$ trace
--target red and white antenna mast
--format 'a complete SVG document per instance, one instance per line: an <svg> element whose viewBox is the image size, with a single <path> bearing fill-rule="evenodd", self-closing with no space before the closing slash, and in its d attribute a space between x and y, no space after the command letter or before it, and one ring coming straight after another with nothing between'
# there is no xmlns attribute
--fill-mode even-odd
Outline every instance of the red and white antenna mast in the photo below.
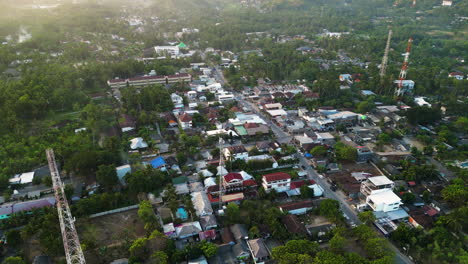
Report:
<svg viewBox="0 0 468 264"><path fill-rule="evenodd" d="M75 220L72 215L67 201L64 189L56 163L54 153L52 149L47 149L46 153L50 171L55 195L56 203L60 224L63 241L67 264L86 264L79 240L74 224Z"/></svg>
<svg viewBox="0 0 468 264"><path fill-rule="evenodd" d="M396 91L396 96L401 96L403 92L403 82L406 78L407 70L409 61L409 57L413 40L413 39L411 36L408 41L406 52L404 55L404 60L399 76L399 80L398 87Z"/></svg>

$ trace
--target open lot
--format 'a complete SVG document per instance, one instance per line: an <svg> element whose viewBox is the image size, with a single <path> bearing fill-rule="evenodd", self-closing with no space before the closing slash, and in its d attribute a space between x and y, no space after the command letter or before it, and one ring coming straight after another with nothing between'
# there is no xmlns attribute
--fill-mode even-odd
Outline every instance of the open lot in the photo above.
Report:
<svg viewBox="0 0 468 264"><path fill-rule="evenodd" d="M81 242L85 247L84 253L88 263L109 263L113 260L125 257L127 257L127 252L128 244L137 237L141 237L145 235L144 224L138 219L137 210L132 210L124 212L89 219L80 219L77 223L77 229Z"/></svg>

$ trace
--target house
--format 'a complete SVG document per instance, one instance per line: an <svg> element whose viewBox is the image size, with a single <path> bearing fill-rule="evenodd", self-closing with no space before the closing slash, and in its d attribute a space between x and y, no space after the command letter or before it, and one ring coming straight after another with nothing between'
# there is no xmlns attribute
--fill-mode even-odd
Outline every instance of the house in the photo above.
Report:
<svg viewBox="0 0 468 264"><path fill-rule="evenodd" d="M431 107L432 105L426 101L424 97L416 97L415 96L414 101L418 106L422 106Z"/></svg>
<svg viewBox="0 0 468 264"><path fill-rule="evenodd" d="M178 125L177 119L172 112L168 112L163 114L162 113L162 118L166 121L169 127L177 127Z"/></svg>
<svg viewBox="0 0 468 264"><path fill-rule="evenodd" d="M248 240L247 243L253 259L255 264L259 264L263 263L270 258L270 253L269 251L265 245L262 238L260 238L256 239Z"/></svg>
<svg viewBox="0 0 468 264"><path fill-rule="evenodd" d="M263 124L253 123L246 123L243 125L247 133L247 135L252 136L254 136L260 134L268 134L269 132L269 127Z"/></svg>
<svg viewBox="0 0 468 264"><path fill-rule="evenodd" d="M168 237L171 238L176 238L176 230L173 223L171 223L163 225L163 234Z"/></svg>
<svg viewBox="0 0 468 264"><path fill-rule="evenodd" d="M235 243L235 241L232 233L228 227L224 227L220 232L221 236L221 241L222 239L223 244L234 245Z"/></svg>
<svg viewBox="0 0 468 264"><path fill-rule="evenodd" d="M256 148L261 152L279 151L281 151L281 147L279 143L275 141L270 141L272 142L266 141L262 141L264 142L260 142L256 143Z"/></svg>
<svg viewBox="0 0 468 264"><path fill-rule="evenodd" d="M131 166L127 164L128 165L124 165L117 167L116 166L116 170L117 176L122 184L126 183L125 182L125 178L124 177L129 173L131 173Z"/></svg>
<svg viewBox="0 0 468 264"><path fill-rule="evenodd" d="M357 124L358 122L358 114L348 111L340 111L342 112L338 112L327 115L327 118L331 120L337 125L353 126Z"/></svg>
<svg viewBox="0 0 468 264"><path fill-rule="evenodd" d="M240 159L244 160L249 156L248 152L244 146L243 145L239 145L237 146L232 146L225 148L223 153L225 158L228 160L235 160Z"/></svg>
<svg viewBox="0 0 468 264"><path fill-rule="evenodd" d="M136 120L134 117L127 114L121 114L120 116L119 127L120 127L122 132L128 132L136 129Z"/></svg>
<svg viewBox="0 0 468 264"><path fill-rule="evenodd" d="M182 129L185 129L192 128L193 124L193 120L191 116L187 113L183 113L183 114L178 116L178 120L180 125Z"/></svg>
<svg viewBox="0 0 468 264"><path fill-rule="evenodd" d="M443 0L442 2L442 6L452 6L453 2L452 0Z"/></svg>
<svg viewBox="0 0 468 264"><path fill-rule="evenodd" d="M218 227L218 224L215 215L211 214L211 215L200 216L200 221L199 219L200 224L203 229L203 230L207 230L214 229Z"/></svg>
<svg viewBox="0 0 468 264"><path fill-rule="evenodd" d="M176 227L175 226L176 235L178 239L187 239L194 236L197 236L202 230L200 223L197 221L193 222L184 223Z"/></svg>
<svg viewBox="0 0 468 264"><path fill-rule="evenodd" d="M208 230L205 230L199 233L199 235L200 241L205 240L212 240L216 239L216 230L212 229Z"/></svg>
<svg viewBox="0 0 468 264"><path fill-rule="evenodd" d="M289 174L282 172L276 172L278 173L267 174L262 176L262 185L265 190L265 191L269 192L273 189L278 192L284 192L289 190L290 189L291 177Z"/></svg>
<svg viewBox="0 0 468 264"><path fill-rule="evenodd" d="M299 220L297 216L293 214L289 214L282 217L281 216L281 221L286 228L289 233L302 235L306 235L307 233L307 231L305 227Z"/></svg>
<svg viewBox="0 0 468 264"><path fill-rule="evenodd" d="M357 162L365 162L369 161L372 157L373 153L370 149L364 146L358 146L356 147L357 151Z"/></svg>
<svg viewBox="0 0 468 264"><path fill-rule="evenodd" d="M196 192L191 194L194 207L196 211L197 216L201 216L212 215L213 213L213 209L206 193L204 192Z"/></svg>
<svg viewBox="0 0 468 264"><path fill-rule="evenodd" d="M352 82L352 78L351 74L340 74L339 76L339 80L342 82L346 81L351 82Z"/></svg>
<svg viewBox="0 0 468 264"><path fill-rule="evenodd" d="M246 240L248 239L248 232L246 226L242 224L235 224L229 227L235 241Z"/></svg>
<svg viewBox="0 0 468 264"><path fill-rule="evenodd" d="M277 207L279 208L281 212L286 213L286 212L290 214L299 215L304 214L313 209L313 204L311 201L307 201L306 199L306 201L296 202L280 205Z"/></svg>
<svg viewBox="0 0 468 264"><path fill-rule="evenodd" d="M18 174L9 179L9 183L12 184L27 184L32 183L35 175L35 173L33 170L32 172L22 173L23 174Z"/></svg>
<svg viewBox="0 0 468 264"><path fill-rule="evenodd" d="M246 241L245 240L241 240L236 243L236 244L232 246L232 250L235 257L242 263L244 263L244 260L249 258L250 254L250 252Z"/></svg>
<svg viewBox="0 0 468 264"><path fill-rule="evenodd" d="M33 200L22 202L15 202L4 204L0 206L0 220L6 219L10 217L11 215L22 212L31 212L32 210L37 208L52 207L54 206L56 202L54 197L46 197L48 198L36 199L38 200Z"/></svg>
<svg viewBox="0 0 468 264"><path fill-rule="evenodd" d="M130 149L135 150L140 149L144 149L148 147L148 145L144 140L143 138L139 137L138 137L130 140Z"/></svg>
<svg viewBox="0 0 468 264"><path fill-rule="evenodd" d="M154 168L164 170L166 169L166 163L164 157L160 156L150 161L151 166Z"/></svg>
<svg viewBox="0 0 468 264"><path fill-rule="evenodd" d="M243 188L243 178L241 174L239 173L228 173L222 177L222 185L224 189L226 192L241 191Z"/></svg>

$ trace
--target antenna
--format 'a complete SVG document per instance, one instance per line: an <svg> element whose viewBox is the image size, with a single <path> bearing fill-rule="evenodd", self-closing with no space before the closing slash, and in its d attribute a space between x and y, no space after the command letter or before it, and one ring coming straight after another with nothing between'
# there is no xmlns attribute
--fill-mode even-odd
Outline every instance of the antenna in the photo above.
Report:
<svg viewBox="0 0 468 264"><path fill-rule="evenodd" d="M74 224L75 220L71 213L66 197L64 189L56 163L53 149L47 149L46 154L51 175L58 213L60 224L66 258L67 264L86 264L79 240Z"/></svg>
<svg viewBox="0 0 468 264"><path fill-rule="evenodd" d="M407 70L409 61L409 57L413 40L413 39L411 36L408 40L408 42L406 52L404 55L404 60L399 76L399 82L398 87L395 93L396 93L396 96L401 96L404 92L402 88L403 88L403 82L406 78Z"/></svg>

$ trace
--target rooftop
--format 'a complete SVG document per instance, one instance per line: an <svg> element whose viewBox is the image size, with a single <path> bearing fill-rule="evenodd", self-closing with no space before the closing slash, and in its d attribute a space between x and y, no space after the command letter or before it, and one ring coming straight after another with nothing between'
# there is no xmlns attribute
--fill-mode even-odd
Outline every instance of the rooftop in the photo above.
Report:
<svg viewBox="0 0 468 264"><path fill-rule="evenodd" d="M291 176L289 174L282 172L276 172L278 173L274 173L263 175L262 177L268 182L276 181L281 180L291 179Z"/></svg>
<svg viewBox="0 0 468 264"><path fill-rule="evenodd" d="M376 177L371 177L367 179L375 185L378 186L382 185L386 185L393 184L393 181L392 181L385 176L374 176Z"/></svg>
<svg viewBox="0 0 468 264"><path fill-rule="evenodd" d="M395 194L392 190L389 190L374 194L368 196L368 199L372 200L375 204L390 204L397 203L401 201L401 198Z"/></svg>

